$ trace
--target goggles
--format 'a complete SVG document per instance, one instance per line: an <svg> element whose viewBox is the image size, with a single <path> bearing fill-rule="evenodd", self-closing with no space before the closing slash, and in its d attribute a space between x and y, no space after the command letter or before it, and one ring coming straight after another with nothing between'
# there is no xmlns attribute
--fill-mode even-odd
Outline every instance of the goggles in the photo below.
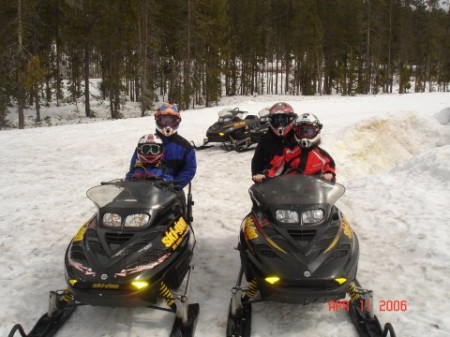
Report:
<svg viewBox="0 0 450 337"><path fill-rule="evenodd" d="M296 117L295 115L278 114L274 114L270 116L269 117L270 122L273 127L287 126L288 125L294 121Z"/></svg>
<svg viewBox="0 0 450 337"><path fill-rule="evenodd" d="M320 130L319 127L311 125L299 125L294 127L294 131L297 137L301 138L305 138L309 139L314 138L318 134Z"/></svg>
<svg viewBox="0 0 450 337"><path fill-rule="evenodd" d="M156 117L156 121L158 124L158 125L163 127L168 126L176 126L178 125L180 121L180 117L175 115L174 115L161 114Z"/></svg>
<svg viewBox="0 0 450 337"><path fill-rule="evenodd" d="M138 147L138 152L145 155L157 155L162 153L163 149L161 145L155 144L144 144L139 146Z"/></svg>

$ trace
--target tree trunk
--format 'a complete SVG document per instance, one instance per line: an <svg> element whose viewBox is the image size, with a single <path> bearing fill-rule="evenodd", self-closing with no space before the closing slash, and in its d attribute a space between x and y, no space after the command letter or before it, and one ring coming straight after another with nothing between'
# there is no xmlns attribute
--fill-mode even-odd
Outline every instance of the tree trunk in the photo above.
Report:
<svg viewBox="0 0 450 337"><path fill-rule="evenodd" d="M24 118L25 94L23 79L23 46L22 40L23 36L22 17L22 0L18 0L18 8L17 6L18 12L17 24L18 44L18 83L18 112L19 126L18 124L19 129L24 129L25 125Z"/></svg>

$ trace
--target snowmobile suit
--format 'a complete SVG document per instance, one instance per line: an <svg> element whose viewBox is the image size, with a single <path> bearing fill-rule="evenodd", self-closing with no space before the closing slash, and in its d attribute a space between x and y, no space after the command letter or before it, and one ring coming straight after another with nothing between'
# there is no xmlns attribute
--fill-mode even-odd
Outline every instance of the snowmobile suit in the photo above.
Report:
<svg viewBox="0 0 450 337"><path fill-rule="evenodd" d="M269 130L267 133L262 136L255 150L254 155L252 159L251 166L251 170L252 176L259 174L264 174L271 169L271 160L276 156L282 156L283 148L296 145L292 132L288 133L287 137L279 137Z"/></svg>
<svg viewBox="0 0 450 337"><path fill-rule="evenodd" d="M321 176L326 173L330 173L333 174L333 182L335 179L335 163L332 157L324 150L318 146L315 146L311 148L303 148L297 145L296 147L283 149L283 154L274 157L271 162L272 167L269 171L267 176L271 177L278 176L286 172L287 170L292 169L296 173L301 173L307 175L314 175Z"/></svg>
<svg viewBox="0 0 450 337"><path fill-rule="evenodd" d="M195 151L191 144L185 139L176 133L168 137L163 136L158 130L156 133L162 140L164 147L164 154L161 162L165 169L165 174L173 177L175 184L175 188L179 190L183 189L192 180L195 175L197 166ZM130 166L130 172L134 167L137 160L137 150L135 150L131 159Z"/></svg>

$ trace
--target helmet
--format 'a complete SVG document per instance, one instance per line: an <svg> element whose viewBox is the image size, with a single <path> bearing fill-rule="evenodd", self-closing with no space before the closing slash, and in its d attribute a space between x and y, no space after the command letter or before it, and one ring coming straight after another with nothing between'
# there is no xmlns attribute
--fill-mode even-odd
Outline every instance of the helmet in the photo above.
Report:
<svg viewBox="0 0 450 337"><path fill-rule="evenodd" d="M165 103L160 106L160 108L155 112L156 127L159 132L163 135L167 137L172 135L176 133L180 122L181 122L181 117L179 112L177 106L169 103Z"/></svg>
<svg viewBox="0 0 450 337"><path fill-rule="evenodd" d="M297 117L294 127L294 136L297 142L300 146L304 148L308 148L319 143L320 141L320 134L322 127L322 125L317 117L314 114L306 113Z"/></svg>
<svg viewBox="0 0 450 337"><path fill-rule="evenodd" d="M292 129L295 122L295 118L298 116L294 112L293 108L289 104L282 102L280 102L273 105L269 110L269 116L271 128L275 135L282 137L286 136L290 131Z"/></svg>
<svg viewBox="0 0 450 337"><path fill-rule="evenodd" d="M163 154L163 144L161 139L158 135L149 134L141 137L139 140L137 148L137 156L139 160L142 164L157 164L161 161Z"/></svg>

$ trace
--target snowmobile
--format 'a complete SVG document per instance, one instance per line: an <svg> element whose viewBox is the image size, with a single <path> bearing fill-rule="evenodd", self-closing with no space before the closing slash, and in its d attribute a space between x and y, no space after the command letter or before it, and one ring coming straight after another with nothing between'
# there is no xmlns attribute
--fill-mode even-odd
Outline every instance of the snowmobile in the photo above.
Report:
<svg viewBox="0 0 450 337"><path fill-rule="evenodd" d="M228 151L233 150L239 152L249 148L253 144L258 141L260 136L264 131L265 124L261 122L260 116L252 115L247 115L244 119L244 115L248 113L247 111L243 111L238 108L235 108L231 110L222 110L218 112L219 120L209 127L206 133L206 137L202 145L195 148L201 150L213 146L208 143L220 143L224 149Z"/></svg>
<svg viewBox="0 0 450 337"><path fill-rule="evenodd" d="M268 130L270 126L269 112L269 108L263 108L262 110L258 111L259 121L254 127L250 129L250 142L253 144L257 144L261 138Z"/></svg>
<svg viewBox="0 0 450 337"><path fill-rule="evenodd" d="M93 187L87 191L87 196L96 206L98 210L88 221L83 224L69 244L65 256L65 276L68 287L64 290L50 292L49 309L27 336L20 324L11 329L10 337L18 331L22 337L53 336L59 328L71 315L78 306L83 305L118 307L146 307L175 313L175 318L170 337L191 337L194 333L199 312L199 304L189 304L189 295L193 253L196 240L191 226L193 204L190 184L187 197L174 190L173 184L155 177L150 180L130 181L116 180Z"/></svg>
<svg viewBox="0 0 450 337"><path fill-rule="evenodd" d="M342 185L311 176L299 174L275 177L250 187L249 192L252 202L252 209L242 222L237 248L240 255L241 265L235 286L232 290L227 326L227 337L249 337L251 332L251 313L252 303L264 301L303 304L339 301L349 295L348 306L352 320L360 336L395 336L395 332L388 322L382 330L379 320L373 312L372 291L362 289L356 278L359 255L359 242L348 221L341 211L335 206L335 202L344 194L345 189ZM244 274L247 282L243 287Z"/></svg>

